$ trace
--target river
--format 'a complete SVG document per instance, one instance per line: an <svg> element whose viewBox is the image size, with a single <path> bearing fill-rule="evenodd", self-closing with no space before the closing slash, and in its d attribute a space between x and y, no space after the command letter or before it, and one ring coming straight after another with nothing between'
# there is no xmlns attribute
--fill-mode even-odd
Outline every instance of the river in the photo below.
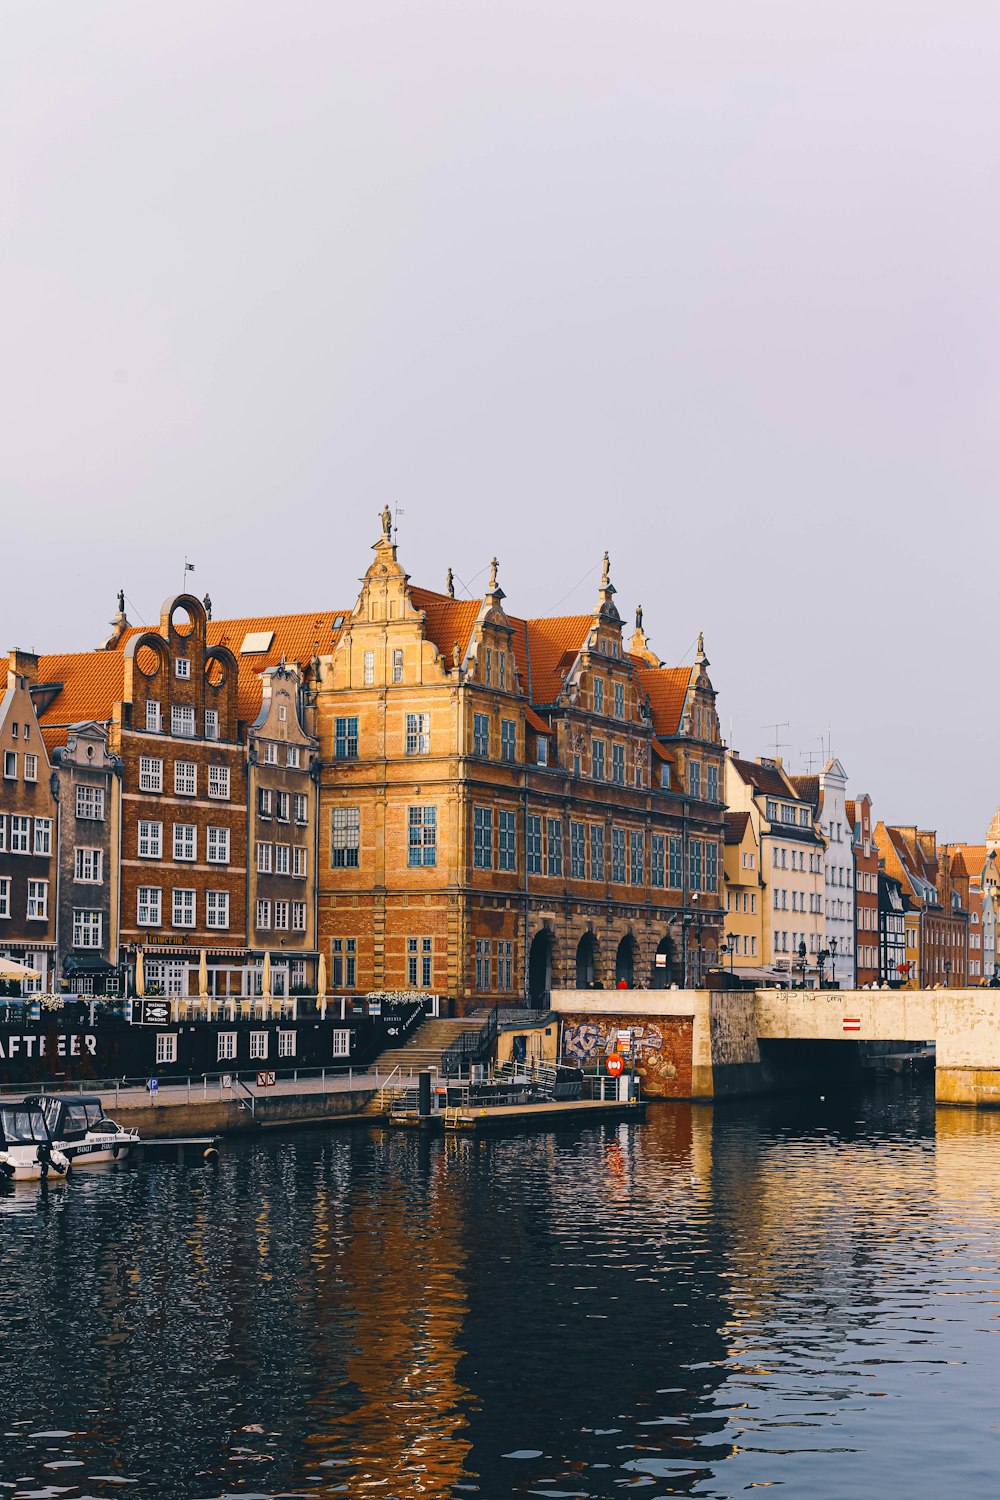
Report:
<svg viewBox="0 0 1000 1500"><path fill-rule="evenodd" d="M902 1085L839 1099L785 1100L726 1106L653 1105L645 1122L476 1139L439 1139L355 1127L227 1143L218 1166L155 1162L78 1172L68 1184L7 1186L0 1194L0 1497L90 1497L467 1496L732 1496L772 1484L792 1498L994 1496L1000 1486L1000 1321L1000 1116L936 1109L925 1087Z"/></svg>

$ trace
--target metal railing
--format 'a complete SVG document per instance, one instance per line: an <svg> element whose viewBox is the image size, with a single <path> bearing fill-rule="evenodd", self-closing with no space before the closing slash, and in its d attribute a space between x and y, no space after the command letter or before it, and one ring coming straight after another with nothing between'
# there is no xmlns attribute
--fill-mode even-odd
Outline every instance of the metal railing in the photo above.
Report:
<svg viewBox="0 0 1000 1500"><path fill-rule="evenodd" d="M451 1076L459 1073L464 1063L481 1058L492 1044L499 1030L499 1007L494 1007L483 1026L477 1031L466 1031L459 1035L441 1055L440 1070L441 1075Z"/></svg>

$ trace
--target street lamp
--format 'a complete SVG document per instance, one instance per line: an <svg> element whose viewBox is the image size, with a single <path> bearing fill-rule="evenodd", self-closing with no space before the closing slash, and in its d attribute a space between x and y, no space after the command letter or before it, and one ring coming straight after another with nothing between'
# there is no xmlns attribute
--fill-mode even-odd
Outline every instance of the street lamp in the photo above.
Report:
<svg viewBox="0 0 1000 1500"><path fill-rule="evenodd" d="M946 959L944 965L946 977L946 988L950 986L950 976L952 968L952 963L950 959Z"/></svg>
<svg viewBox="0 0 1000 1500"><path fill-rule="evenodd" d="M730 972L732 976L734 965L734 955L738 945L738 940L735 935L731 935L720 943L721 951L729 955L730 961Z"/></svg>
<svg viewBox="0 0 1000 1500"><path fill-rule="evenodd" d="M833 936L830 941L831 975L831 987L836 987L835 963L837 952L838 939Z"/></svg>

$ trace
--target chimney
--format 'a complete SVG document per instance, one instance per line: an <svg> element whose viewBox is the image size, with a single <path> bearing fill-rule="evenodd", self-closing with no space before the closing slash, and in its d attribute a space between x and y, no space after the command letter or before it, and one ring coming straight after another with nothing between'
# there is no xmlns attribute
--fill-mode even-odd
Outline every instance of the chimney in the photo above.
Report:
<svg viewBox="0 0 1000 1500"><path fill-rule="evenodd" d="M39 657L33 653L14 648L9 653L9 671L24 679L25 685L30 686L38 680Z"/></svg>

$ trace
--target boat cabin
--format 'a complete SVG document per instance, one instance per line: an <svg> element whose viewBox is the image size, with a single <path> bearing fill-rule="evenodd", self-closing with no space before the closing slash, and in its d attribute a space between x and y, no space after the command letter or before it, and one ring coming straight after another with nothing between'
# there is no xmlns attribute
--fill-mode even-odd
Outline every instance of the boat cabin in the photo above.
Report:
<svg viewBox="0 0 1000 1500"><path fill-rule="evenodd" d="M37 1103L27 1102L0 1104L0 1150L15 1146L50 1145L51 1139L44 1113Z"/></svg>
<svg viewBox="0 0 1000 1500"><path fill-rule="evenodd" d="M25 1105L39 1108L43 1114L52 1141L67 1142L81 1141L105 1118L103 1105L99 1097L77 1094L30 1096L24 1101Z"/></svg>

